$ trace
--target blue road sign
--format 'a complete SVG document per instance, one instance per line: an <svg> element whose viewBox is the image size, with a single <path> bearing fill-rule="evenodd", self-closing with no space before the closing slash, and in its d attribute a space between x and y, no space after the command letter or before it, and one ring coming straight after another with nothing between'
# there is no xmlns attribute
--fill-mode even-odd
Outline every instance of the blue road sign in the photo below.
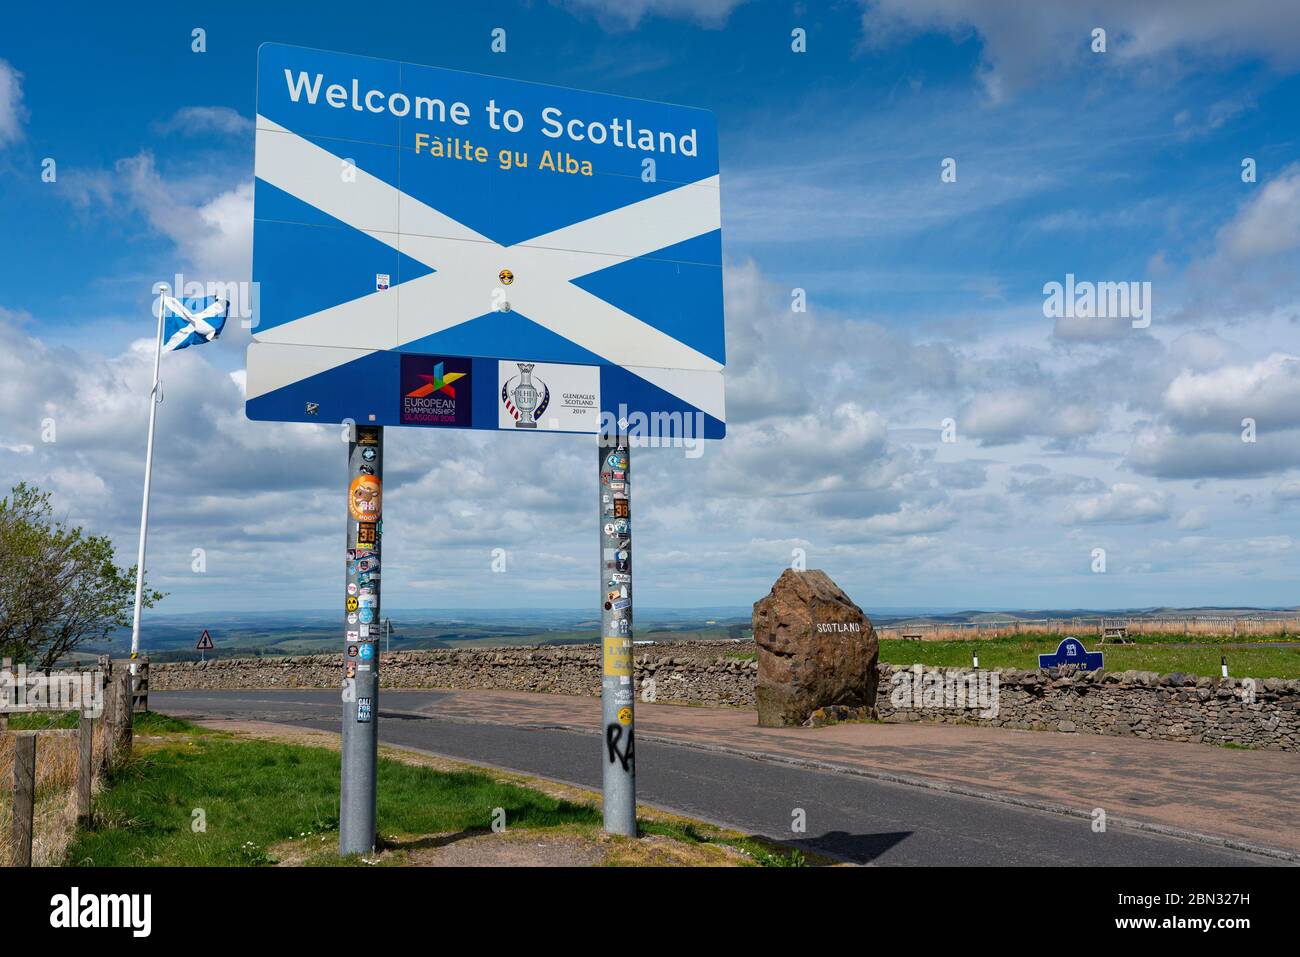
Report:
<svg viewBox="0 0 1300 957"><path fill-rule="evenodd" d="M1054 653L1039 655L1039 667L1043 669L1066 666L1073 666L1076 670L1087 671L1103 670L1103 654L1099 652L1088 652L1078 638L1068 637L1061 641Z"/></svg>
<svg viewBox="0 0 1300 957"><path fill-rule="evenodd" d="M660 429L701 428L693 437L720 438L725 432L723 369L725 363L718 160L715 119L704 110L286 45L264 44L259 50L253 279L260 285L260 308L247 358L246 413L251 419L535 431L599 432L603 417L659 417Z"/></svg>

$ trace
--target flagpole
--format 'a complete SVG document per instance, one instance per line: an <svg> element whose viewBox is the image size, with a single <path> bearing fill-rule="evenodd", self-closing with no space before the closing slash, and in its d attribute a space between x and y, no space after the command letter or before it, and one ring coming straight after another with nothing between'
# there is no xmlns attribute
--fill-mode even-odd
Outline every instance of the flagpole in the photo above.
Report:
<svg viewBox="0 0 1300 957"><path fill-rule="evenodd" d="M160 363L164 328L165 298L168 287L162 283L158 301L159 306L153 384L150 394L150 402L143 495L138 553L130 669L133 675L136 671L136 661L139 650L139 638L151 480L152 463L158 393L160 384Z"/></svg>

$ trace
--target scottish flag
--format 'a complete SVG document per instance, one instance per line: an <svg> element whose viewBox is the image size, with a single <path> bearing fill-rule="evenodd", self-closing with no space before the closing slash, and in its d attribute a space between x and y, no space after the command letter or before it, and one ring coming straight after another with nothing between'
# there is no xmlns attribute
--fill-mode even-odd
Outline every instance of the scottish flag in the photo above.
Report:
<svg viewBox="0 0 1300 957"><path fill-rule="evenodd" d="M227 318L229 303L225 300L212 297L177 299L169 296L163 298L164 322L164 351L168 352L186 348L192 345L215 340L221 333Z"/></svg>

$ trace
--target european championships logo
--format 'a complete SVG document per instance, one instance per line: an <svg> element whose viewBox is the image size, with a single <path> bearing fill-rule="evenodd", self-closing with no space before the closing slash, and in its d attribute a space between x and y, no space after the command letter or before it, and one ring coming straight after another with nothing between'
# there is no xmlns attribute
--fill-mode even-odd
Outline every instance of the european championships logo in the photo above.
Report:
<svg viewBox="0 0 1300 957"><path fill-rule="evenodd" d="M537 428L537 423L550 403L550 389L540 378L536 382L541 388L540 394L531 377L536 363L517 363L519 375L508 379L502 387L501 399L507 411L515 418L515 428ZM517 381L518 385L511 386Z"/></svg>
<svg viewBox="0 0 1300 957"><path fill-rule="evenodd" d="M443 392L454 400L456 396L451 384L464 377L466 373L455 372L444 375L444 364L440 362L435 365L433 374L419 374L419 378L424 380L425 384L406 394L408 398L422 398L429 395L435 391Z"/></svg>

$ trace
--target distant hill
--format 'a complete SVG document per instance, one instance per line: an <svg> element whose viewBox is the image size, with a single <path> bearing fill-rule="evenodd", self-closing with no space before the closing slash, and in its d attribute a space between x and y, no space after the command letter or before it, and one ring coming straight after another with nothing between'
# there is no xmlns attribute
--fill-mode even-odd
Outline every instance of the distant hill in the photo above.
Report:
<svg viewBox="0 0 1300 957"><path fill-rule="evenodd" d="M150 615L142 622L142 649L156 661L198 659L195 645L204 628L209 631L216 645L209 658L301 655L328 652L340 648L343 635L342 613L313 610L281 610L262 612L208 612ZM584 644L596 642L600 621L587 609L396 609L390 613L392 650L421 650L438 648ZM1003 610L999 611L896 607L866 610L877 625L927 624L942 625L999 621L1113 617L1238 617L1300 613L1298 608L1199 607L1187 608ZM658 642L750 638L750 609L741 605L696 609L637 609L636 638ZM123 628L110 642L84 646L76 657L83 661L104 653L123 657L129 649L130 631Z"/></svg>
<svg viewBox="0 0 1300 957"><path fill-rule="evenodd" d="M316 611L274 611L270 612L200 613L149 616L142 622L141 647L154 661L191 660L201 657L195 646L203 630L208 630L216 647L204 657L213 658L301 655L334 651L341 647L344 627L341 612L326 614ZM396 610L389 617L391 632L386 638L381 628L379 638L394 650L422 650L438 648L584 644L597 641L600 621L590 611L505 609L497 611L446 609L438 610ZM735 609L665 610L646 609L638 612L637 639L667 641L729 638L747 636L750 619L748 609L739 617ZM130 631L122 628L109 642L83 645L76 658L89 660L100 654L124 656L129 649Z"/></svg>

